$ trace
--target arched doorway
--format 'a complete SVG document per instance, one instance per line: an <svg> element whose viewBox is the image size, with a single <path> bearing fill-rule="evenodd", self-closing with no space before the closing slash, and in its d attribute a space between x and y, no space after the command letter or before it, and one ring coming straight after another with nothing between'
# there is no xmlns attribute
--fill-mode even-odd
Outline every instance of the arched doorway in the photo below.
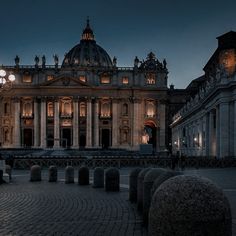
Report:
<svg viewBox="0 0 236 236"><path fill-rule="evenodd" d="M148 136L147 141L148 144L152 144L153 148L153 150L156 150L157 136L157 128L155 122L151 120L147 120L146 122L145 120L144 127L144 131L147 136Z"/></svg>

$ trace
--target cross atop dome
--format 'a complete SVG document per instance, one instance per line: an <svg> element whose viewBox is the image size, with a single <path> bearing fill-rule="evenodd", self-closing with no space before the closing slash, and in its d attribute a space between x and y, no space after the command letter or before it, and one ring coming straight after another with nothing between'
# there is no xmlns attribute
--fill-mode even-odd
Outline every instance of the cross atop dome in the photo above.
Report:
<svg viewBox="0 0 236 236"><path fill-rule="evenodd" d="M87 23L86 27L83 31L82 36L82 40L86 40L86 41L90 40L94 41L94 36L93 31L90 26L90 21L88 16L87 19Z"/></svg>

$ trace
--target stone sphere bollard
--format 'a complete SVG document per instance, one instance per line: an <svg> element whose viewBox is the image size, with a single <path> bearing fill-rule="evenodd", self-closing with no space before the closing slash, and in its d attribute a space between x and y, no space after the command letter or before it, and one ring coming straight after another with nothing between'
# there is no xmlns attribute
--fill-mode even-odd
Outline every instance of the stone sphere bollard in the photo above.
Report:
<svg viewBox="0 0 236 236"><path fill-rule="evenodd" d="M140 171L138 175L137 186L137 209L142 212L143 208L143 182L145 174L152 168L144 168L144 169Z"/></svg>
<svg viewBox="0 0 236 236"><path fill-rule="evenodd" d="M65 169L65 182L66 184L73 183L74 183L74 168L71 166L67 166Z"/></svg>
<svg viewBox="0 0 236 236"><path fill-rule="evenodd" d="M109 168L105 173L105 190L108 191L119 191L120 189L120 174L118 169L116 168Z"/></svg>
<svg viewBox="0 0 236 236"><path fill-rule="evenodd" d="M9 178L11 181L12 177L12 169L10 165L5 165L5 170L8 175L9 175Z"/></svg>
<svg viewBox="0 0 236 236"><path fill-rule="evenodd" d="M157 188L164 182L170 178L178 175L182 175L183 174L182 172L174 171L166 171L160 175L154 182L151 190L151 199L153 195Z"/></svg>
<svg viewBox="0 0 236 236"><path fill-rule="evenodd" d="M94 170L93 181L93 187L96 188L103 188L104 186L104 169L100 167L96 167Z"/></svg>
<svg viewBox="0 0 236 236"><path fill-rule="evenodd" d="M38 165L33 165L30 170L30 181L41 181L41 167Z"/></svg>
<svg viewBox="0 0 236 236"><path fill-rule="evenodd" d="M162 168L152 168L145 174L143 182L143 221L144 225L147 225L148 221L148 216L151 200L151 191L154 181L161 175L166 172L168 171Z"/></svg>
<svg viewBox="0 0 236 236"><path fill-rule="evenodd" d="M171 178L165 181L155 192L152 199L149 215L149 235L170 235L181 236L186 235L197 236L201 235L216 236L232 236L232 217L229 203L222 190L207 179L194 176L189 176L179 175Z"/></svg>
<svg viewBox="0 0 236 236"><path fill-rule="evenodd" d="M84 166L83 166L79 168L78 173L78 184L81 185L89 185L89 171L88 167Z"/></svg>
<svg viewBox="0 0 236 236"><path fill-rule="evenodd" d="M57 167L55 166L50 166L49 169L49 182L57 182Z"/></svg>
<svg viewBox="0 0 236 236"><path fill-rule="evenodd" d="M137 185L138 175L142 169L140 168L136 168L130 172L129 179L129 200L132 202L137 202Z"/></svg>

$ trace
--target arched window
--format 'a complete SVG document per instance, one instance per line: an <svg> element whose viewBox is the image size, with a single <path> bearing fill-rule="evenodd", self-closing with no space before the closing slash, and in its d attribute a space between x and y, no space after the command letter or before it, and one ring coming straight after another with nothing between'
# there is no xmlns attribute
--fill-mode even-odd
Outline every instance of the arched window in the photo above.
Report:
<svg viewBox="0 0 236 236"><path fill-rule="evenodd" d="M71 104L69 102L65 102L64 105L64 114L68 115L71 114Z"/></svg>
<svg viewBox="0 0 236 236"><path fill-rule="evenodd" d="M123 104L122 111L123 116L124 115L128 115L128 104L124 103L126 104Z"/></svg>
<svg viewBox="0 0 236 236"><path fill-rule="evenodd" d="M153 102L148 102L147 105L147 109L146 113L148 117L154 117L155 115L155 106Z"/></svg>
<svg viewBox="0 0 236 236"><path fill-rule="evenodd" d="M32 103L30 102L25 102L23 105L23 116L30 117L28 116L32 116Z"/></svg>
<svg viewBox="0 0 236 236"><path fill-rule="evenodd" d="M49 117L53 117L54 114L53 109L53 103L51 102L50 101L47 105L47 112Z"/></svg>
<svg viewBox="0 0 236 236"><path fill-rule="evenodd" d="M61 100L61 115L64 116L71 116L72 114L72 103L70 98L65 98Z"/></svg>
<svg viewBox="0 0 236 236"><path fill-rule="evenodd" d="M80 105L80 117L85 117L86 115L86 107L84 102L81 102Z"/></svg>
<svg viewBox="0 0 236 236"><path fill-rule="evenodd" d="M102 102L101 109L101 117L110 117L110 104L107 102L103 103Z"/></svg>

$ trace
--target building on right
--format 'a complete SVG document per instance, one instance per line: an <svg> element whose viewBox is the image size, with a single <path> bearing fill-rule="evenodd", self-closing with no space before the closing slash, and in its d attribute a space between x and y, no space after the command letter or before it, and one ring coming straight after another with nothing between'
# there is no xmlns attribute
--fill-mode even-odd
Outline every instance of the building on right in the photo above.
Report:
<svg viewBox="0 0 236 236"><path fill-rule="evenodd" d="M197 83L198 88L196 92L192 94L190 100L174 115L172 124L170 126L172 130L172 153L187 156L201 156L221 158L228 157L236 157L236 32L231 31L218 37L218 47L207 63L204 68L204 75L192 81L188 87L195 86Z"/></svg>

